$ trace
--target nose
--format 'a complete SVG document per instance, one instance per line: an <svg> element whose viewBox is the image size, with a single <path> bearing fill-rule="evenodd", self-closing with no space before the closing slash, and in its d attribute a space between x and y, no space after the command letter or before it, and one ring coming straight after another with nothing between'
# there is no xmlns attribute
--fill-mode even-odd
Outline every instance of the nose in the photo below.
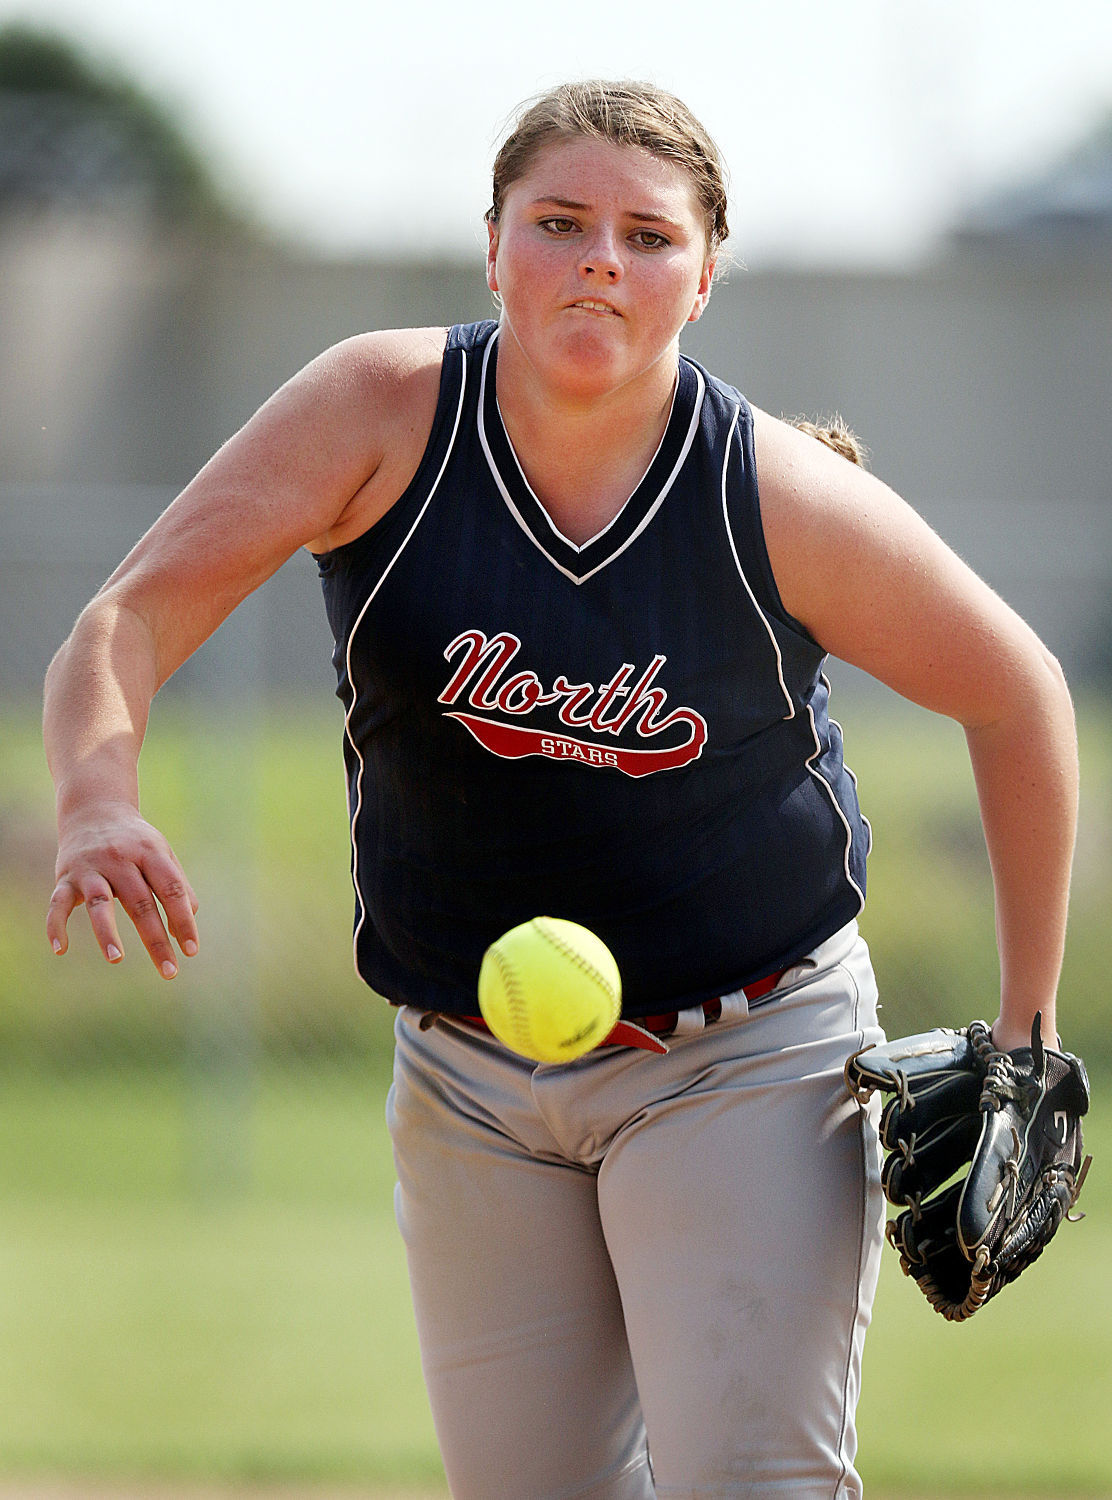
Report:
<svg viewBox="0 0 1112 1500"><path fill-rule="evenodd" d="M595 278L605 280L609 285L621 280L623 272L622 262L613 232L606 228L600 228L583 247L579 267L581 276L588 280Z"/></svg>

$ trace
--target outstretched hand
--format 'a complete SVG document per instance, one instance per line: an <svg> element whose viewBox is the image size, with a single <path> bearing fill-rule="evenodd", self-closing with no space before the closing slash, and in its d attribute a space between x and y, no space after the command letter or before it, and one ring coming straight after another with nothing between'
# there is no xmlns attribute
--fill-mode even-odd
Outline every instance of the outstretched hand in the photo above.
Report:
<svg viewBox="0 0 1112 1500"><path fill-rule="evenodd" d="M64 954L68 947L67 921L78 906L85 905L96 940L109 963L120 962L125 954L116 919L115 901L119 900L160 973L168 980L176 975L178 966L171 936L176 940L182 953L191 957L198 951L197 899L180 864L163 835L144 820L130 803L104 805L60 833L55 887L48 910L47 935L56 954Z"/></svg>

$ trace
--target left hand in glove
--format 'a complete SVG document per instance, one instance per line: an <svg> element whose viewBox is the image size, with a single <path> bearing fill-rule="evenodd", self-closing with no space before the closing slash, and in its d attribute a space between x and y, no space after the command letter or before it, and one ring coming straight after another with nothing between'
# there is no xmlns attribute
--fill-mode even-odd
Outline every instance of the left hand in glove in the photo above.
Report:
<svg viewBox="0 0 1112 1500"><path fill-rule="evenodd" d="M995 1047L989 1027L979 1020L960 1030L940 1029L858 1052L846 1065L847 1088L863 1103L876 1088L891 1096L881 1116L880 1139L886 1153L881 1181L889 1201L905 1210L887 1225L888 1238L900 1254L902 1267L941 1315L953 1321L967 1318L1037 1259L1077 1200L1091 1159L1083 1156L1081 1121L1089 1106L1089 1083L1081 1058L1044 1046L1037 1014L1029 1046L1006 1052Z"/></svg>

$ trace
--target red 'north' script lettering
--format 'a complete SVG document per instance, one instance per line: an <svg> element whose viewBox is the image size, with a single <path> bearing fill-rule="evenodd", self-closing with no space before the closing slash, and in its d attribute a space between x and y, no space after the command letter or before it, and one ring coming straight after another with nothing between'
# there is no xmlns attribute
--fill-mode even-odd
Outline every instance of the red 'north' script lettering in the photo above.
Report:
<svg viewBox="0 0 1112 1500"><path fill-rule="evenodd" d="M465 630L443 652L449 663L458 658L458 665L438 701L452 706L466 693L466 705L479 713L456 711L448 715L462 723L482 746L502 758L517 758L536 755L596 767L617 769L634 778L686 765L700 756L707 737L706 720L693 709L681 707L666 713L667 692L655 683L668 659L659 653L638 677L633 663L623 663L600 688L591 683L572 683L561 673L549 689L532 670L509 671L522 645L519 638L507 632L488 637L480 630ZM615 737L627 729L646 741L677 728L684 730L683 740L666 748L617 746L612 741L594 741L514 722L540 708L556 708L555 719L569 728Z"/></svg>

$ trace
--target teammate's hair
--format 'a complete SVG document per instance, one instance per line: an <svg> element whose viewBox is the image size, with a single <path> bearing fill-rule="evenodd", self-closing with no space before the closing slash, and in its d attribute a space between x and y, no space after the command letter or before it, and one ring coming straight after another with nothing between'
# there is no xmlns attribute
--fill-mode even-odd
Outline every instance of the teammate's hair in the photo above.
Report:
<svg viewBox="0 0 1112 1500"><path fill-rule="evenodd" d="M829 418L814 422L802 417L786 418L791 426L815 438L854 464L867 468L869 451L840 415L836 414Z"/></svg>
<svg viewBox="0 0 1112 1500"><path fill-rule="evenodd" d="M633 81L589 80L564 84L524 104L496 157L493 170L493 201L484 218L493 225L499 222L507 189L528 172L541 149L558 140L582 135L620 145L637 146L681 166L691 179L704 214L708 257L715 257L728 235L726 170L718 149L708 132L680 99L650 84Z"/></svg>

